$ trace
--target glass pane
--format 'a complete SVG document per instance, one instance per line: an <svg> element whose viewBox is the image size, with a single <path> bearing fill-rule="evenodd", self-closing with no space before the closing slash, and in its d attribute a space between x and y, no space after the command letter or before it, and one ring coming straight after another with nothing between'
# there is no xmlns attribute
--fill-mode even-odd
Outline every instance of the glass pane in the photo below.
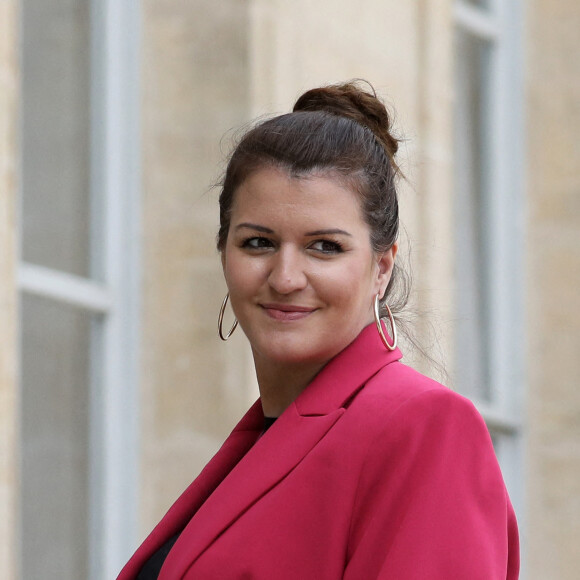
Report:
<svg viewBox="0 0 580 580"><path fill-rule="evenodd" d="M89 0L23 0L22 5L22 205L22 256L25 261L83 276L89 276L89 135L90 47Z"/></svg>
<svg viewBox="0 0 580 580"><path fill-rule="evenodd" d="M463 3L471 5L476 7L485 9L489 9L490 5L490 0L462 0Z"/></svg>
<svg viewBox="0 0 580 580"><path fill-rule="evenodd" d="M500 450L502 441L502 435L496 431L492 430L494 429L489 429L490 435L492 442L493 446L497 456L501 455L500 454Z"/></svg>
<svg viewBox="0 0 580 580"><path fill-rule="evenodd" d="M21 326L21 425L22 479L21 494L22 578L41 578L45 580L77 580L88 577L88 498L89 398L89 377L90 315L79 310L41 298L24 295L22 299Z"/></svg>
<svg viewBox="0 0 580 580"><path fill-rule="evenodd" d="M490 302L489 246L490 242L489 214L489 138L487 133L489 126L489 95L491 55L492 48L489 42L459 30L456 39L456 162L457 166L456 197L457 279L458 283L457 306L457 332L456 355L457 382L460 390L469 396L489 400L491 396L489 347L491 338L489 324Z"/></svg>

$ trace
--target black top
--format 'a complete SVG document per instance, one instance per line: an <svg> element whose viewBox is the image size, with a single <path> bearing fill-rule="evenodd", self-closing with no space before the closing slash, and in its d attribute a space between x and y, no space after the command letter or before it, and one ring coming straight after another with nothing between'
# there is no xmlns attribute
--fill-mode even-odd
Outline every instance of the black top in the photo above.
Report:
<svg viewBox="0 0 580 580"><path fill-rule="evenodd" d="M146 562L137 576L136 580L157 580L161 569L165 560L171 549L179 537L180 533L173 536L154 553Z"/></svg>
<svg viewBox="0 0 580 580"><path fill-rule="evenodd" d="M170 551L176 542L181 532L179 532L167 540L145 563L136 578L136 580L157 580L159 576L162 567ZM277 418L275 417L264 417L264 427L262 431L262 436L273 424Z"/></svg>
<svg viewBox="0 0 580 580"><path fill-rule="evenodd" d="M274 423L276 421L277 417L264 417L264 427L262 433L262 434L266 432Z"/></svg>

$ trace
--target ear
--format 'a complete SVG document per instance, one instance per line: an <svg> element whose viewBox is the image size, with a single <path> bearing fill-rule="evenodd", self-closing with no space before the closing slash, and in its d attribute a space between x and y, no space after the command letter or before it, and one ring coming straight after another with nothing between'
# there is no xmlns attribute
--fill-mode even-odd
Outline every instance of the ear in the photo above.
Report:
<svg viewBox="0 0 580 580"><path fill-rule="evenodd" d="M384 252L379 258L377 263L378 267L377 286L377 290L380 297L384 296L389 282L391 278L396 256L398 249L398 244L395 242L390 249Z"/></svg>

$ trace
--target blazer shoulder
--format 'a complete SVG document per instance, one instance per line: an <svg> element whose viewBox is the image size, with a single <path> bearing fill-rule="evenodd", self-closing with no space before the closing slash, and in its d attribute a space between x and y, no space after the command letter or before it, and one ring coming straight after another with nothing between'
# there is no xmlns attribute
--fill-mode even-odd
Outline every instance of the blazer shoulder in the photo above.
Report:
<svg viewBox="0 0 580 580"><path fill-rule="evenodd" d="M441 393L444 398L447 394L453 398L459 395L444 385L420 373L414 369L398 361L397 361L383 367L366 381L365 385L359 392L357 398L361 404L376 405L387 412L392 410L397 406L422 394L429 392Z"/></svg>
<svg viewBox="0 0 580 580"><path fill-rule="evenodd" d="M402 365L385 368L370 379L344 415L352 411L357 436L364 441L359 448L364 456L359 464L356 496L353 506L349 540L349 562L345 579L368 577L420 578L426 569L432 572L431 578L517 578L518 560L517 525L489 434L480 414L468 399Z"/></svg>
<svg viewBox="0 0 580 580"><path fill-rule="evenodd" d="M379 370L376 374L369 378L364 386L351 401L348 407L348 412L353 418L357 416L369 426L375 425L379 428L387 422L400 410L404 408L413 416L415 410L422 415L429 414L429 409L433 409L433 413L454 413L458 412L473 416L480 420L480 416L474 405L466 398L440 383L399 362L394 362Z"/></svg>

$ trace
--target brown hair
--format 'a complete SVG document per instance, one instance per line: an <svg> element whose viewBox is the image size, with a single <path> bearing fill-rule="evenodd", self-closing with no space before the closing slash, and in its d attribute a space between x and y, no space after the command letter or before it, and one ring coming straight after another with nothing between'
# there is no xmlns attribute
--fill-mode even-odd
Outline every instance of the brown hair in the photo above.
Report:
<svg viewBox="0 0 580 580"><path fill-rule="evenodd" d="M230 227L230 216L236 190L250 174L264 167L277 167L296 177L312 174L330 174L346 181L359 195L364 218L370 229L371 244L375 252L381 253L389 249L397 239L399 227L399 215L396 182L400 172L395 160L399 140L392 135L391 119L383 103L377 96L372 86L367 83L369 90L364 90L356 80L345 83L308 90L297 100L292 113L281 115L259 123L243 136L232 153L221 184L220 205L220 226L217 237L217 249L223 252ZM399 311L408 300L408 285L405 277L396 263L385 295L392 310Z"/></svg>

